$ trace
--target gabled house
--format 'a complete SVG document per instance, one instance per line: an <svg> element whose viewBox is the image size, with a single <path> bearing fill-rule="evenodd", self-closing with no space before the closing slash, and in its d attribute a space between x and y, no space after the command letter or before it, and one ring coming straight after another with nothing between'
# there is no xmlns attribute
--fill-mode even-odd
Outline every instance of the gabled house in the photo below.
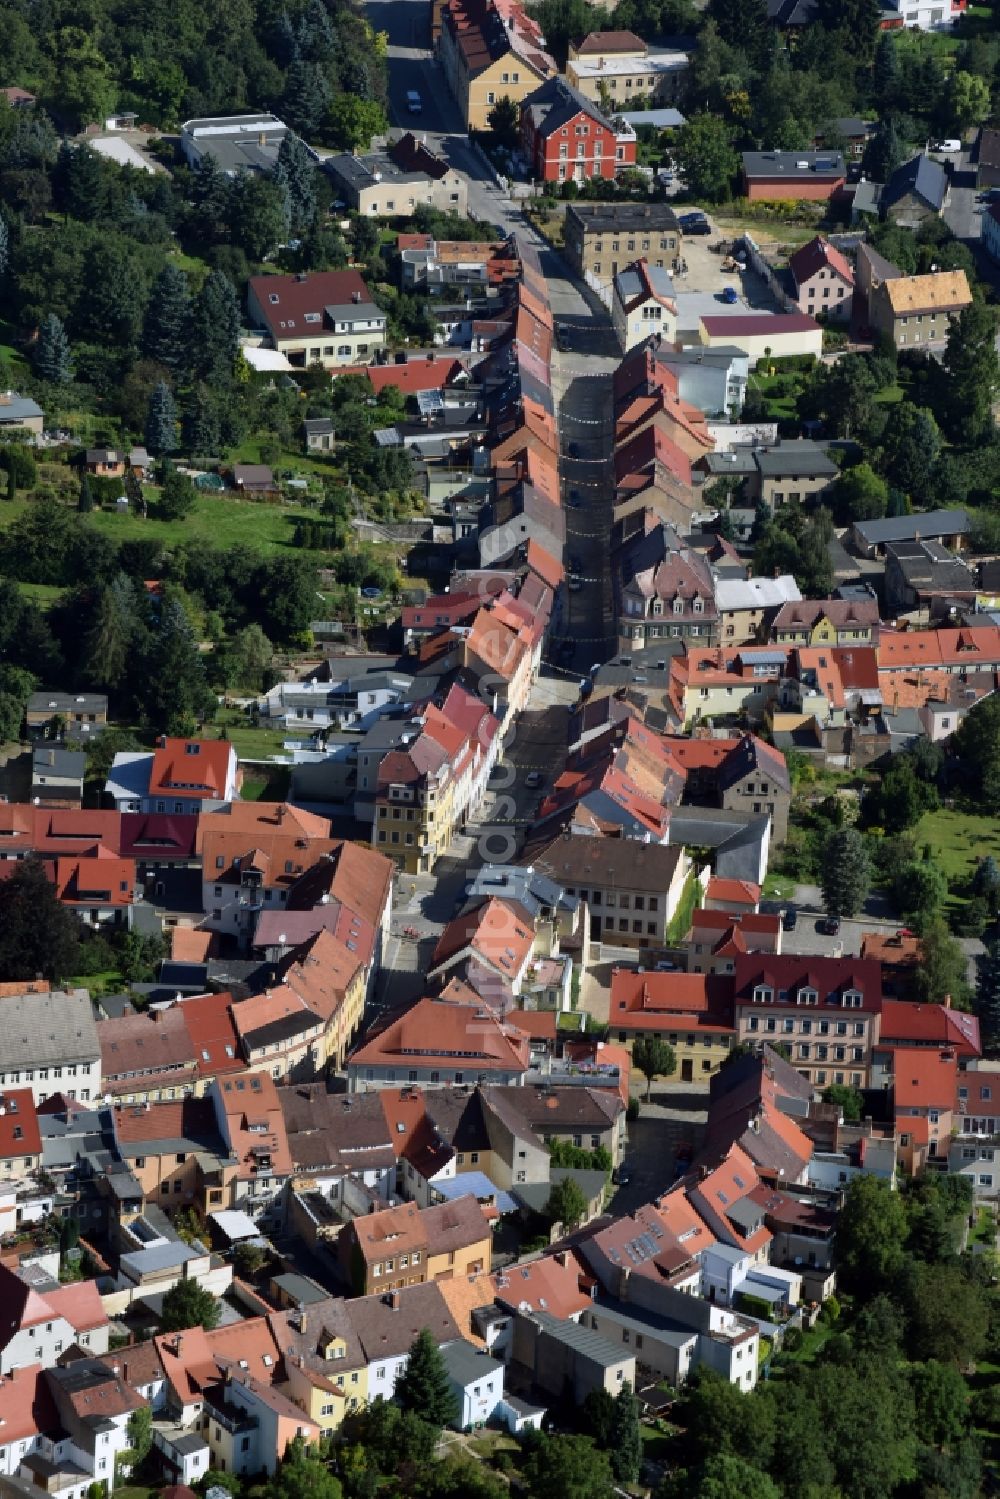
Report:
<svg viewBox="0 0 1000 1499"><path fill-rule="evenodd" d="M375 352L385 346L387 315L374 303L365 282L356 270L315 272L301 275L274 275L251 277L248 284L248 312L252 323L261 329L273 349L285 355L293 369L311 367L334 368L368 362Z"/></svg>
<svg viewBox="0 0 1000 1499"><path fill-rule="evenodd" d="M792 254L788 263L795 294L794 299L800 312L813 316L822 316L831 321L846 321L850 319L853 301L854 273L850 263L842 253L821 236L817 236Z"/></svg>
<svg viewBox="0 0 1000 1499"><path fill-rule="evenodd" d="M522 150L536 178L544 182L583 181L593 178L613 179L620 170L635 166L637 145L635 131L622 120L610 118L596 102L588 99L563 77L557 76L548 79L524 99L521 105L520 125Z"/></svg>
<svg viewBox="0 0 1000 1499"><path fill-rule="evenodd" d="M631 1044L638 1038L659 1037L673 1046L680 1060L678 1072L683 1082L712 1076L727 1059L735 1039L730 1010L730 983L703 973L684 973L673 971L647 971L616 968L612 972L609 1007L609 1031L620 1042Z"/></svg>
<svg viewBox="0 0 1000 1499"><path fill-rule="evenodd" d="M869 645L877 643L880 620L878 599L864 598L801 600L784 604L772 620L770 635L778 643L810 646L838 646Z"/></svg>
<svg viewBox="0 0 1000 1499"><path fill-rule="evenodd" d="M105 791L119 812L135 812L185 814L204 812L233 800L238 793L237 754L231 742L219 740L173 739L163 736L152 754L120 753L115 756Z"/></svg>
<svg viewBox="0 0 1000 1499"><path fill-rule="evenodd" d="M950 197L950 187L947 173L942 165L922 152L896 168L883 188L880 203L880 214L883 219L889 219L905 228L918 228L927 220L940 217Z"/></svg>
<svg viewBox="0 0 1000 1499"><path fill-rule="evenodd" d="M652 335L660 335L667 343L673 343L676 336L677 305L673 282L669 272L642 258L629 265L614 278L611 310L614 328L623 352L627 353Z"/></svg>
<svg viewBox="0 0 1000 1499"><path fill-rule="evenodd" d="M348 1085L353 1093L400 1084L411 1086L466 1085L472 1082L522 1083L532 1063L527 1036L482 1000L462 1003L443 998L425 999L369 1038L349 1057L347 1065Z"/></svg>
<svg viewBox="0 0 1000 1499"><path fill-rule="evenodd" d="M459 109L466 129L489 129L489 113L501 97L519 103L543 81L558 74L556 64L544 49L544 39L537 23L527 13L518 0L444 0L436 50L447 85Z"/></svg>
<svg viewBox="0 0 1000 1499"><path fill-rule="evenodd" d="M109 1325L95 1281L90 1280L62 1286L53 1280L30 1284L5 1265L0 1264L0 1376L35 1364L47 1367L53 1365L61 1353L75 1343L90 1353L105 1353L108 1347Z"/></svg>
<svg viewBox="0 0 1000 1499"><path fill-rule="evenodd" d="M441 1278L454 1278L489 1271L492 1249L492 1225L473 1196L460 1196L454 1201L422 1209L413 1202L356 1217L342 1230L336 1245L343 1277L352 1285L355 1295L385 1294Z"/></svg>
<svg viewBox="0 0 1000 1499"><path fill-rule="evenodd" d="M881 965L870 959L783 955L770 956L750 955L737 958L733 983L734 1019L739 1040L756 1046L777 1039L789 1047L793 1066L817 1087L838 1083L861 1089L869 1085L873 1048L878 1040L882 1003Z"/></svg>

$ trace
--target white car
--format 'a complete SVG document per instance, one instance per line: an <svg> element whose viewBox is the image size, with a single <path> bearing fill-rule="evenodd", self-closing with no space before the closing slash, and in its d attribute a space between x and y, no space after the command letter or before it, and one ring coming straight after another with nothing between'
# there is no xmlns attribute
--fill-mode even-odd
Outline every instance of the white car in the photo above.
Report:
<svg viewBox="0 0 1000 1499"><path fill-rule="evenodd" d="M933 144L931 148L934 152L949 154L960 153L962 149L962 143L960 139L953 138L949 138L940 141Z"/></svg>

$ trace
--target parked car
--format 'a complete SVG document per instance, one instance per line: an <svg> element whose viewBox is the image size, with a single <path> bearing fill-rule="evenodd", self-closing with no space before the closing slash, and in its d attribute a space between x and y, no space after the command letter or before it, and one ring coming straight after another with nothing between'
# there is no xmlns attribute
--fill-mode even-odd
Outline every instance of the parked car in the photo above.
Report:
<svg viewBox="0 0 1000 1499"><path fill-rule="evenodd" d="M700 219L681 224L682 233L689 237L708 236L713 232L710 224L707 219Z"/></svg>
<svg viewBox="0 0 1000 1499"><path fill-rule="evenodd" d="M795 929L797 925L797 910L793 906L785 909L782 915L782 926L785 931L790 931Z"/></svg>
<svg viewBox="0 0 1000 1499"><path fill-rule="evenodd" d="M739 302L739 295L734 287L726 286L721 293L723 302L733 305Z"/></svg>
<svg viewBox="0 0 1000 1499"><path fill-rule="evenodd" d="M528 773L525 778L525 785L529 788L536 788L541 786L543 778L541 772L534 770Z"/></svg>
<svg viewBox="0 0 1000 1499"><path fill-rule="evenodd" d="M623 1186L628 1184L631 1180L631 1174L625 1166L621 1165L613 1169L612 1174L612 1183L617 1186Z"/></svg>
<svg viewBox="0 0 1000 1499"><path fill-rule="evenodd" d="M961 152L962 148L962 143L960 139L954 138L946 138L940 141L932 143L929 149L934 152L951 154Z"/></svg>
<svg viewBox="0 0 1000 1499"><path fill-rule="evenodd" d="M816 922L816 931L824 935L835 936L839 934L840 930L840 922L839 918L828 916L822 918Z"/></svg>
<svg viewBox="0 0 1000 1499"><path fill-rule="evenodd" d="M407 111L412 114L418 114L422 113L422 101L420 93L415 90L409 90L406 95L406 101Z"/></svg>

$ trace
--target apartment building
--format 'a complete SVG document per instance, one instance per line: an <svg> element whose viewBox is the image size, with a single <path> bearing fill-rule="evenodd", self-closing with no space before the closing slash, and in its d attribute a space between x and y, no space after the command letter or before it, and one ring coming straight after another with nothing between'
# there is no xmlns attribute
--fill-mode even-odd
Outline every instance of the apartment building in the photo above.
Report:
<svg viewBox="0 0 1000 1499"><path fill-rule="evenodd" d="M675 271L680 257L681 233L674 210L665 203L622 203L572 203L567 206L565 218L565 244L567 257L578 275L585 277L589 273L600 282L609 284L623 267L638 258L644 258L654 267Z"/></svg>
<svg viewBox="0 0 1000 1499"><path fill-rule="evenodd" d="M437 40L437 52L446 84L460 109L465 129L488 130L490 113L495 104L504 97L518 103L558 70L553 60L544 50L543 34L517 0L446 0L442 12L440 33Z"/></svg>
<svg viewBox="0 0 1000 1499"><path fill-rule="evenodd" d="M792 1065L817 1087L840 1084L862 1089L870 1085L873 1047L878 1040L882 1002L881 965L870 959L807 957L784 955L748 955L737 959L734 972L733 1013L738 1042L756 1045L777 1040L790 1047Z"/></svg>
<svg viewBox="0 0 1000 1499"><path fill-rule="evenodd" d="M567 79L585 97L609 109L636 110L646 101L667 102L678 97L689 63L688 54L678 50L651 46L629 31L597 31L570 45L566 70Z"/></svg>

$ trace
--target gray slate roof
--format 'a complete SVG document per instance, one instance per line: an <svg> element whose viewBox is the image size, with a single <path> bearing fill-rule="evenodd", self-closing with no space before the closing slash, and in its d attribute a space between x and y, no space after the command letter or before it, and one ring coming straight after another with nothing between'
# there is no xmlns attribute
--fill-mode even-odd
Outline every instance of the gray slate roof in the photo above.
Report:
<svg viewBox="0 0 1000 1499"><path fill-rule="evenodd" d="M922 153L893 171L884 189L880 205L884 211L904 198L912 194L920 198L936 212L940 212L946 198L948 182L947 175L942 165Z"/></svg>
<svg viewBox="0 0 1000 1499"><path fill-rule="evenodd" d="M100 1058L100 1048L90 995L84 988L43 994L26 994L0 998L0 1072L30 1065L58 1065L67 1063L92 1062Z"/></svg>

